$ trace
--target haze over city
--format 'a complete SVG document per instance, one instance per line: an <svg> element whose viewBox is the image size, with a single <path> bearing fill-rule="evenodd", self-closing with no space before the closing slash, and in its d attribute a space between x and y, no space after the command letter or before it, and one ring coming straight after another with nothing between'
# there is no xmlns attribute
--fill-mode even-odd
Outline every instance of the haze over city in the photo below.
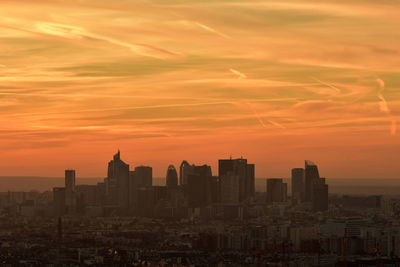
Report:
<svg viewBox="0 0 400 267"><path fill-rule="evenodd" d="M215 173L217 159L244 156L256 164L256 177L290 177L290 168L302 165L302 159L315 159L327 178L398 178L400 140L398 130L400 115L399 72L400 22L398 1L313 1L307 0L287 1L111 1L96 0L74 1L17 1L3 0L0 5L0 150L0 175L6 175L62 177L65 168L76 169L79 177L106 177L105 163L118 148L124 151L124 157L131 166L145 164L153 167L155 177L164 177L169 164L178 165L184 159L197 164L210 164Z"/></svg>
<svg viewBox="0 0 400 267"><path fill-rule="evenodd" d="M400 267L400 0L392 0L18 0L0 0L0 266L45 266L250 267Z"/></svg>

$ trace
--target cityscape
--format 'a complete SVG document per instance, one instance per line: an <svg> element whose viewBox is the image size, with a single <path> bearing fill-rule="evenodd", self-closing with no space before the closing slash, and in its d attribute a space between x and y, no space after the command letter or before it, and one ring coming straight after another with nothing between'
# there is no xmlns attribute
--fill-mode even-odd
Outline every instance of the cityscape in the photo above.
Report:
<svg viewBox="0 0 400 267"><path fill-rule="evenodd" d="M55 187L52 191L5 192L0 195L1 218L0 251L0 265L5 266L262 266L398 266L400 262L400 199L385 197L381 195L339 195L329 193L329 186L325 178L320 177L318 166L310 160L305 160L304 167L291 169L290 187L284 178L266 178L264 192L255 191L255 165L242 158L219 159L218 164L218 175L214 177L210 166L190 164L185 159L178 168L170 164L166 170L165 185L153 185L152 166L130 166L123 161L119 150L108 163L106 179L94 185L77 184L77 171L72 169L65 170L65 187Z"/></svg>
<svg viewBox="0 0 400 267"><path fill-rule="evenodd" d="M54 0L0 0L0 267L130 267L400 267L400 0Z"/></svg>

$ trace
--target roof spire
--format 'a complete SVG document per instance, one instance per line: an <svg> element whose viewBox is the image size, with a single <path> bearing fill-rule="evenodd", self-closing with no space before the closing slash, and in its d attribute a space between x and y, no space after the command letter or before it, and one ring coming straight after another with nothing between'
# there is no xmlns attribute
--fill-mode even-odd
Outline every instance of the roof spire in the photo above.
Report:
<svg viewBox="0 0 400 267"><path fill-rule="evenodd" d="M117 154L114 155L114 159L116 160L117 158L119 161L120 157L120 151L119 148Z"/></svg>

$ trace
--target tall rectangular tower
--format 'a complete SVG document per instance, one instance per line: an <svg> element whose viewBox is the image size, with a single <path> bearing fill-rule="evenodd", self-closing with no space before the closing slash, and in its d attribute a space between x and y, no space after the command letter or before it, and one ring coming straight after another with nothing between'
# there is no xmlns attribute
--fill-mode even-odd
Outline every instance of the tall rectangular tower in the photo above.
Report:
<svg viewBox="0 0 400 267"><path fill-rule="evenodd" d="M69 213L74 212L76 205L76 194L75 189L76 179L76 175L75 170L65 170L65 204Z"/></svg>
<svg viewBox="0 0 400 267"><path fill-rule="evenodd" d="M283 179L279 178L270 178L268 179L267 180L266 186L267 196L267 203L284 202L287 200L287 184L283 183Z"/></svg>
<svg viewBox="0 0 400 267"><path fill-rule="evenodd" d="M303 201L304 195L305 186L304 182L305 178L305 170L302 168L293 168L291 172L292 192L291 197L292 195L292 199L297 200L295 201L299 202Z"/></svg>
<svg viewBox="0 0 400 267"><path fill-rule="evenodd" d="M312 162L306 159L305 164L305 186L304 199L307 203L308 202L312 201L312 196L313 192L312 190L313 184L317 182L320 178L318 170L318 167Z"/></svg>
<svg viewBox="0 0 400 267"><path fill-rule="evenodd" d="M239 198L239 202L245 200L254 196L255 186L254 180L255 176L254 170L255 170L254 164L248 164L246 159L241 158L237 159L223 159L219 160L219 170L218 172L221 185L224 179L230 179L227 177L237 176L239 181L239 186L238 190Z"/></svg>
<svg viewBox="0 0 400 267"><path fill-rule="evenodd" d="M127 208L129 205L129 165L123 162L120 158L120 150L118 153L114 155L113 160L110 161L108 165L108 174L106 180L106 192L109 204L117 205L123 208Z"/></svg>

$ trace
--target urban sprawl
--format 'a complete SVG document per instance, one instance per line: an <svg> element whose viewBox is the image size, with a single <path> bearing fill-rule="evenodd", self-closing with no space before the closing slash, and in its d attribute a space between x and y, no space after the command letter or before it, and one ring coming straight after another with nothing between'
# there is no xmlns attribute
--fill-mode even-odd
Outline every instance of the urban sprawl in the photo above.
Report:
<svg viewBox="0 0 400 267"><path fill-rule="evenodd" d="M132 169L121 159L119 150L108 164L108 173L104 181L95 185L76 185L76 170L65 170L65 187L55 187L52 192L0 192L0 266L383 266L400 266L400 201L395 197L372 195L337 195L329 194L327 179L320 177L317 165L306 160L304 168L292 168L290 188L283 178L266 178L266 192L255 192L255 166L243 158L218 160L218 176L212 176L211 166L205 165L198 166L183 161L178 170L171 164L167 169L165 186L153 186L152 167L139 166Z"/></svg>

